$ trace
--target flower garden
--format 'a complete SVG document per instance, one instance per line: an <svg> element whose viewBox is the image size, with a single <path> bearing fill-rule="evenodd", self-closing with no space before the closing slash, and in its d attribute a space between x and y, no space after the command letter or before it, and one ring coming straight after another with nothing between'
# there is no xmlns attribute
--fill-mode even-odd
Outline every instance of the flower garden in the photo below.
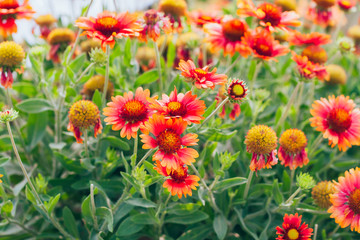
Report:
<svg viewBox="0 0 360 240"><path fill-rule="evenodd" d="M0 70L1 74L0 105L0 238L5 240L26 239L76 239L193 240L212 239L343 240L360 239L360 94L358 82L360 75L360 40L359 5L356 0L276 0L270 2L246 0L211 1L159 0L148 9L132 13L116 9L98 9L98 14L89 16L94 0L85 0L81 14L68 25L50 14L42 15L35 12L28 0L0 0L0 36ZM22 30L17 23L21 19L32 23L35 43L14 41L13 34Z"/></svg>

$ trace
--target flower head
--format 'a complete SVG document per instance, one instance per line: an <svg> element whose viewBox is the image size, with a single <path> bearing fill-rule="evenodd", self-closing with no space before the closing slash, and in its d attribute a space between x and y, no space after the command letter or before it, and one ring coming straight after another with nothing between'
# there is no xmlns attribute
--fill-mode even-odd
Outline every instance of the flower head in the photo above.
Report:
<svg viewBox="0 0 360 240"><path fill-rule="evenodd" d="M100 112L98 108L92 101L84 100L79 100L72 105L69 111L68 115L69 119L69 123L67 129L73 132L77 142L82 144L83 140L81 139L82 131L85 130L86 132L89 127L94 127L94 138L101 132L102 128L100 116Z"/></svg>
<svg viewBox="0 0 360 240"><path fill-rule="evenodd" d="M317 32L314 32L307 34L296 31L295 31L290 35L289 39L288 39L291 44L299 46L315 45L317 46L327 44L331 42L331 37L330 35Z"/></svg>
<svg viewBox="0 0 360 240"><path fill-rule="evenodd" d="M181 136L187 127L188 123L180 118L174 118L166 119L163 115L154 114L145 124L145 126L140 130L144 133L140 136L142 140L144 149L153 149L158 148L153 157L153 160L161 160L161 166L165 167L170 170L178 170L183 164L190 165L199 156L197 150L187 147L197 145L197 134L189 133L183 136ZM150 136L151 133L154 137Z"/></svg>
<svg viewBox="0 0 360 240"><path fill-rule="evenodd" d="M0 114L0 122L3 123L9 122L15 120L18 116L18 112L15 110L11 108L12 109L1 111Z"/></svg>
<svg viewBox="0 0 360 240"><path fill-rule="evenodd" d="M323 137L329 139L329 145L333 146L338 145L340 151L345 151L349 147L360 144L360 110L355 107L355 103L347 97L342 95L335 98L335 96L329 96L328 99L322 98L320 100L316 100L312 105L310 112L313 117L310 119L311 125L316 130L323 133Z"/></svg>
<svg viewBox="0 0 360 240"><path fill-rule="evenodd" d="M327 72L325 67L319 64L309 61L307 56L304 56L298 55L294 52L291 54L293 55L292 59L296 62L298 70L301 76L306 79L311 79L315 77L316 77L320 80L328 80L329 76Z"/></svg>
<svg viewBox="0 0 360 240"><path fill-rule="evenodd" d="M313 231L313 229L308 227L308 224L304 223L301 223L301 220L302 216L297 213L294 214L296 215L289 214L291 215L285 214L283 223L281 228L280 226L276 227L277 232L275 233L279 236L275 239L277 240L311 240L311 236Z"/></svg>
<svg viewBox="0 0 360 240"><path fill-rule="evenodd" d="M164 12L165 16L169 17L173 29L177 29L177 31L181 31L182 30L181 17L186 15L187 13L187 4L185 0L161 0L159 3L159 11Z"/></svg>
<svg viewBox="0 0 360 240"><path fill-rule="evenodd" d="M240 104L235 101L228 101L223 105L221 113L220 111L219 114L219 116L224 119L227 112L227 109L231 109L229 114L229 118L234 122L237 116L238 118L241 112ZM227 96L225 86L221 86L219 89L219 91L215 99L217 101L217 105L218 105L223 101L225 100Z"/></svg>
<svg viewBox="0 0 360 240"><path fill-rule="evenodd" d="M25 53L22 47L18 44L12 41L7 41L0 43L0 56L1 78L1 85L5 88L12 87L13 79L12 71L16 70L19 72L22 72L22 68L21 66L23 61L25 57Z"/></svg>
<svg viewBox="0 0 360 240"><path fill-rule="evenodd" d="M165 32L166 34L172 32L171 22L170 21L168 17L164 17L163 14L154 9L150 9L144 13L144 16L142 20L143 29L140 33L139 38L141 40L147 42L148 38L152 39L153 41L157 41L160 35L161 31Z"/></svg>
<svg viewBox="0 0 360 240"><path fill-rule="evenodd" d="M35 19L35 22L39 25L40 29L40 33L42 38L46 39L48 35L51 31L51 29L53 26L57 21L57 19L50 14L45 14L47 15L41 15Z"/></svg>
<svg viewBox="0 0 360 240"><path fill-rule="evenodd" d="M339 48L342 53L350 52L354 50L354 43L352 39L348 37L342 37L337 40L337 44Z"/></svg>
<svg viewBox="0 0 360 240"><path fill-rule="evenodd" d="M316 183L314 179L310 174L306 173L300 173L296 178L296 185L303 190L305 190L312 189L316 184Z"/></svg>
<svg viewBox="0 0 360 240"><path fill-rule="evenodd" d="M360 41L360 25L354 25L350 27L347 32L347 35L355 41L355 43L359 43Z"/></svg>
<svg viewBox="0 0 360 240"><path fill-rule="evenodd" d="M330 217L335 219L335 222L339 224L343 228L350 226L351 231L355 231L360 233L360 184L360 168L356 167L355 169L351 169L345 172L345 176L339 177L338 182L334 182L335 186L335 192L332 194L330 194L330 199L332 206L328 210L329 213L331 213Z"/></svg>
<svg viewBox="0 0 360 240"><path fill-rule="evenodd" d="M297 7L297 4L295 0L275 0L274 2L277 6L281 7L282 11L296 11Z"/></svg>
<svg viewBox="0 0 360 240"><path fill-rule="evenodd" d="M103 66L108 62L108 58L106 53L99 48L95 48L91 49L91 50L89 54L90 56L90 61L94 63L99 66Z"/></svg>
<svg viewBox="0 0 360 240"><path fill-rule="evenodd" d="M105 52L105 46L108 45L113 48L115 44L115 38L131 37L138 36L142 28L140 24L137 20L136 14L130 14L127 12L118 14L106 11L98 14L96 18L92 17L81 17L76 20L76 24L79 28L84 29L83 35L87 35L88 38L96 38L100 40L102 48Z"/></svg>
<svg viewBox="0 0 360 240"><path fill-rule="evenodd" d="M256 125L249 130L246 136L245 141L247 152L252 154L252 157L250 167L250 171L257 171L263 168L270 168L278 162L276 155L277 153L276 149L277 145L277 137L275 131L269 127L264 125Z"/></svg>
<svg viewBox="0 0 360 240"><path fill-rule="evenodd" d="M98 92L103 92L104 85L105 81L105 77L101 75L95 75L92 77L84 84L82 92L88 99L91 99L96 90L100 91ZM112 96L114 89L113 83L109 82L106 94L106 98L108 99Z"/></svg>
<svg viewBox="0 0 360 240"><path fill-rule="evenodd" d="M347 81L347 76L346 72L342 66L333 64L328 64L330 65L326 66L326 71L328 72L329 76L329 81L326 83L332 84L336 84L345 85Z"/></svg>
<svg viewBox="0 0 360 240"><path fill-rule="evenodd" d="M330 201L330 194L333 194L335 191L335 186L332 182L328 181L320 181L312 190L312 197L314 200L315 204L319 206L321 208L328 208L332 205Z"/></svg>
<svg viewBox="0 0 360 240"><path fill-rule="evenodd" d="M56 28L49 33L47 37L47 40L51 47L48 55L48 59L52 59L55 63L59 63L60 59L58 54L64 52L67 47L75 41L75 34L71 29L63 28Z"/></svg>
<svg viewBox="0 0 360 240"><path fill-rule="evenodd" d="M137 54L136 52L135 58L138 62L141 68L144 72L149 70L155 68L156 64L156 54L155 49L147 46L142 46L137 49Z"/></svg>
<svg viewBox="0 0 360 240"><path fill-rule="evenodd" d="M319 7L325 9L329 8L335 5L336 4L336 0L313 0L317 5Z"/></svg>
<svg viewBox="0 0 360 240"><path fill-rule="evenodd" d="M229 96L229 100L235 102L241 102L247 96L248 92L248 90L244 81L237 79L232 79L227 89L227 95Z"/></svg>
<svg viewBox="0 0 360 240"><path fill-rule="evenodd" d="M159 114L164 116L173 118L180 117L189 124L194 123L198 124L205 118L201 116L205 113L206 107L204 101L198 99L196 95L192 95L191 90L184 94L182 93L178 94L176 88L170 93L170 97L165 94L162 95L162 100L148 99L151 104L149 109L155 110Z"/></svg>
<svg viewBox="0 0 360 240"><path fill-rule="evenodd" d="M331 26L335 24L335 18L334 16L336 13L332 7L328 8L319 7L318 5L314 6L309 7L307 15L307 18L312 21L312 22L325 28L326 27ZM333 1L335 2L335 0L330 0L330 2ZM324 0L326 1L328 0Z"/></svg>
<svg viewBox="0 0 360 240"><path fill-rule="evenodd" d="M165 176L170 178L168 179L164 182L163 187L168 189L173 196L177 194L179 198L182 198L182 195L187 196L187 195L192 196L192 190L196 190L196 186L199 186L198 182L200 179L198 176L194 175L189 175L188 173L188 169L186 166L180 165L178 169L174 170L176 169L169 170L165 167L162 166L160 161L156 161L156 165L154 169L164 176Z"/></svg>
<svg viewBox="0 0 360 240"><path fill-rule="evenodd" d="M338 0L337 3L340 8L344 11L348 11L354 7L355 7L356 3L356 1L352 0Z"/></svg>
<svg viewBox="0 0 360 240"><path fill-rule="evenodd" d="M107 125L112 125L112 130L117 131L121 130L120 135L122 137L127 137L128 140L132 137L135 138L139 129L149 118L153 113L153 111L149 109L149 103L147 100L150 96L150 92L148 89L144 90L140 87L136 89L135 96L132 91L127 93L125 92L123 96L116 96L111 98L113 101L108 103L106 108L103 109L103 114L108 117L103 121L107 122Z"/></svg>
<svg viewBox="0 0 360 240"><path fill-rule="evenodd" d="M217 69L215 68L211 71L209 71L209 67L207 66L203 68L197 68L194 63L190 60L186 62L180 59L179 68L177 69L181 70L182 74L186 79L188 81L192 83L199 89L203 88L204 89L209 88L214 89L216 85L223 85L225 84L227 80L227 76L224 74L217 74L216 71Z"/></svg>
<svg viewBox="0 0 360 240"><path fill-rule="evenodd" d="M191 19L196 25L197 26L201 28L206 24L209 23L220 23L221 21L221 17L218 17L216 13L212 12L208 12L206 13L201 10L197 10L199 11L192 11L191 14Z"/></svg>
<svg viewBox="0 0 360 240"><path fill-rule="evenodd" d="M292 170L307 164L309 161L306 150L305 149L307 145L307 139L303 131L296 129L287 129L281 136L279 140L280 147L278 154L279 159L282 165L287 166Z"/></svg>
<svg viewBox="0 0 360 240"><path fill-rule="evenodd" d="M314 62L312 63L324 64L327 60L327 55L326 51L322 47L314 45L310 45L304 49L301 55L307 57L309 61Z"/></svg>
<svg viewBox="0 0 360 240"><path fill-rule="evenodd" d="M93 38L95 39L86 39L85 41L81 42L80 47L82 52L84 52L88 54L90 54L90 53L92 49L101 48L101 42L97 39Z"/></svg>

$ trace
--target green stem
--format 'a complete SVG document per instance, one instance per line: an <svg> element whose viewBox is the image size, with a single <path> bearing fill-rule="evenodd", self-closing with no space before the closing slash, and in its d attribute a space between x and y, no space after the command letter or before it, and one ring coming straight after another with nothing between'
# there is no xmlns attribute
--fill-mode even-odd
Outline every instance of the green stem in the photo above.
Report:
<svg viewBox="0 0 360 240"><path fill-rule="evenodd" d="M107 60L106 67L105 79L104 86L104 88L103 89L101 103L102 101L102 109L106 104L105 105L107 90L109 82L109 70L110 54L110 48L108 44L106 47Z"/></svg>
<svg viewBox="0 0 360 240"><path fill-rule="evenodd" d="M166 214L166 210L165 210L168 203L171 198L171 194L170 193L164 204L164 208L163 206L164 211L162 213L160 217L159 231L159 235L161 235L162 228L164 220ZM160 206L162 205L160 205L158 210L155 216L157 217L159 214L162 208Z"/></svg>
<svg viewBox="0 0 360 240"><path fill-rule="evenodd" d="M202 58L203 56L202 60L202 64L204 68L207 64L207 44L205 43L203 43L202 48Z"/></svg>
<svg viewBox="0 0 360 240"><path fill-rule="evenodd" d="M197 131L199 131L201 127L215 115L219 110L224 105L228 102L229 98L230 97L226 97L216 108L209 116L205 118L198 128Z"/></svg>
<svg viewBox="0 0 360 240"><path fill-rule="evenodd" d="M133 162L131 163L132 165L132 167L134 167L136 162L138 149L138 133L137 133L135 138L134 141L134 147L133 156L135 156Z"/></svg>
<svg viewBox="0 0 360 240"><path fill-rule="evenodd" d="M29 233L34 236L38 236L38 233L30 229L20 222L14 219L11 219L7 217L5 218L9 221L8 222L16 225L23 229L25 231Z"/></svg>
<svg viewBox="0 0 360 240"><path fill-rule="evenodd" d="M323 136L324 135L320 134L318 136L310 146L308 151L308 155L310 159L312 158L313 154L323 140Z"/></svg>
<svg viewBox="0 0 360 240"><path fill-rule="evenodd" d="M295 113L299 113L298 112L300 108L300 106L302 102L302 98L304 87L304 82L302 81L301 80L300 85L298 92L298 96L295 102ZM297 116L295 119L295 127L297 124L297 122L299 118Z"/></svg>
<svg viewBox="0 0 360 240"><path fill-rule="evenodd" d="M337 161L339 159L346 154L346 152L342 152L336 156L329 161L323 168L319 170L317 174L319 174L325 171L331 167L333 163Z"/></svg>
<svg viewBox="0 0 360 240"><path fill-rule="evenodd" d="M254 173L255 172L250 170L247 182L245 188L243 196L243 199L246 200L248 195L249 190L251 183Z"/></svg>
<svg viewBox="0 0 360 240"><path fill-rule="evenodd" d="M89 156L88 143L88 133L87 129L84 129L84 147L86 159L87 158L91 157Z"/></svg>
<svg viewBox="0 0 360 240"><path fill-rule="evenodd" d="M290 194L292 191L292 187L294 179L295 173L295 169L293 169L291 170L290 179Z"/></svg>
<svg viewBox="0 0 360 240"><path fill-rule="evenodd" d="M161 68L160 53L157 45L155 41L153 41L154 49L155 47L156 59L156 63L158 71L159 79L159 90L161 94L163 91L163 86L162 73Z"/></svg>
<svg viewBox="0 0 360 240"><path fill-rule="evenodd" d="M87 68L83 71L79 77L74 83L74 85L78 84L82 78L83 78L86 73L87 75L87 72L96 64L93 62L89 64Z"/></svg>
<svg viewBox="0 0 360 240"><path fill-rule="evenodd" d="M225 70L223 74L227 74L230 70L232 70L235 65L236 65L241 58L241 55L239 55L229 67Z"/></svg>
<svg viewBox="0 0 360 240"><path fill-rule="evenodd" d="M96 213L96 207L94 197L94 186L92 183L90 186L90 195L91 207L91 211L92 217L94 221L94 228L97 229L99 228L98 225Z"/></svg>
<svg viewBox="0 0 360 240"><path fill-rule="evenodd" d="M324 214L330 214L326 211L320 211L309 209L299 208L295 208L295 210L301 212L305 212L315 214L322 214L326 215Z"/></svg>
<svg viewBox="0 0 360 240"><path fill-rule="evenodd" d="M261 68L262 62L263 61L259 61L256 66L255 71L250 83L250 89L249 89L251 94L253 95L251 96L255 96L254 93L254 86L257 79L257 77Z"/></svg>
<svg viewBox="0 0 360 240"><path fill-rule="evenodd" d="M142 163L156 150L158 149L156 148L154 149L152 149L148 150L148 151L138 163L135 168L135 169L141 166Z"/></svg>
<svg viewBox="0 0 360 240"><path fill-rule="evenodd" d="M314 231L313 240L316 240L318 228L318 224L315 224Z"/></svg>
<svg viewBox="0 0 360 240"><path fill-rule="evenodd" d="M285 203L285 204L289 204L298 194L301 190L300 186L289 198Z"/></svg>

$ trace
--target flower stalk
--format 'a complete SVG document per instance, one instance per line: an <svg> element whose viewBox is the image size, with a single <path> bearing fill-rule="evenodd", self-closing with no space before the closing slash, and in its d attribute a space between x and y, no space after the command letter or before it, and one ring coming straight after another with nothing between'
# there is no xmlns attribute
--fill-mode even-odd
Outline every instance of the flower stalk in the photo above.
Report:
<svg viewBox="0 0 360 240"><path fill-rule="evenodd" d="M161 68L160 53L157 45L155 41L152 41L154 46L156 57L156 63L158 71L159 79L159 90L161 94L163 91L163 86L162 73Z"/></svg>
<svg viewBox="0 0 360 240"><path fill-rule="evenodd" d="M243 196L243 199L246 200L249 192L249 190L251 183L254 173L255 172L250 170L248 177L248 178L245 188Z"/></svg>

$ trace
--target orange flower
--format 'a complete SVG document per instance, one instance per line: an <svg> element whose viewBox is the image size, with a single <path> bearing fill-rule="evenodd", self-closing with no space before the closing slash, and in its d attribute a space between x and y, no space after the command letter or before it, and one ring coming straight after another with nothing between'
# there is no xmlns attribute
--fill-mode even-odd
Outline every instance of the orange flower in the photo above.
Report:
<svg viewBox="0 0 360 240"><path fill-rule="evenodd" d="M299 46L306 45L316 45L316 46L330 43L331 41L331 37L330 35L317 32L313 32L309 34L302 33L297 31L294 31L290 36L288 40L291 44Z"/></svg>
<svg viewBox="0 0 360 240"><path fill-rule="evenodd" d="M54 61L52 62L58 63L60 62L59 53L63 53L68 46L72 44L75 40L75 34L71 29L63 28L55 28L57 29L53 29L49 34L48 33L47 40L51 47L47 57L48 61L50 59ZM75 52L73 57L75 57L76 53Z"/></svg>
<svg viewBox="0 0 360 240"><path fill-rule="evenodd" d="M107 103L107 107L103 109L103 114L108 117L103 121L107 122L107 125L112 125L112 130L117 131L121 130L120 134L121 138L126 136L128 140L132 137L135 138L140 127L144 122L148 120L153 113L149 108L149 103L146 98L150 98L150 92L148 89L144 90L140 87L136 89L135 96L134 96L133 92L124 93L124 96L116 96L111 98L112 102Z"/></svg>
<svg viewBox="0 0 360 240"><path fill-rule="evenodd" d="M267 30L273 31L277 28L284 30L292 30L288 27L296 27L301 25L301 21L298 21L299 15L294 11L288 11L282 12L281 8L271 3L265 2L256 7L252 1L253 0L238 0L238 8L237 13L241 16L254 16L260 20L260 25L265 26Z"/></svg>
<svg viewBox="0 0 360 240"><path fill-rule="evenodd" d="M289 214L291 215L285 214L283 223L281 228L280 226L276 227L277 232L275 233L279 236L275 239L277 240L311 240L311 236L313 231L313 229L308 227L308 224L304 223L301 223L301 218L302 218L301 214L300 217L297 212L295 215Z"/></svg>
<svg viewBox="0 0 360 240"><path fill-rule="evenodd" d="M198 11L192 11L191 14L191 19L196 25L197 26L201 28L202 27L206 24L209 23L221 23L221 17L218 17L216 13L212 12L210 12L206 13L201 10L196 10Z"/></svg>
<svg viewBox="0 0 360 240"><path fill-rule="evenodd" d="M0 3L0 15L1 19L0 24L0 35L2 35L5 39L9 35L13 33L17 32L17 26L15 22L16 19L21 19L25 18L27 19L31 19L32 14L36 12L32 10L32 9L30 5L28 4L28 0L24 0L23 4L21 5L19 4L17 0L1 0Z"/></svg>
<svg viewBox="0 0 360 240"><path fill-rule="evenodd" d="M170 171L165 167L162 166L160 161L156 161L156 165L155 165L154 169L158 171L158 173L162 175L170 178L165 181L163 185L163 187L168 189L173 196L177 194L179 198L182 198L182 194L186 198L187 195L192 196L192 190L196 190L196 186L199 186L198 181L201 179L197 176L193 175L188 175L188 169L186 166L182 166L182 165L176 170L170 170Z"/></svg>
<svg viewBox="0 0 360 240"><path fill-rule="evenodd" d="M320 80L328 80L329 76L327 72L325 67L316 63L311 63L313 62L309 61L307 56L303 56L299 55L293 52L293 56L292 59L297 63L297 67L299 72L301 76L302 77L306 79L311 79L315 77L316 77Z"/></svg>
<svg viewBox="0 0 360 240"><path fill-rule="evenodd" d="M313 103L310 112L313 117L310 118L311 126L316 128L314 129L323 133L323 137L329 139L329 144L332 148L337 144L340 151L346 151L348 147L360 144L360 110L355 107L355 103L347 97L342 95L335 98L335 96L329 96L328 99L322 98Z"/></svg>
<svg viewBox="0 0 360 240"><path fill-rule="evenodd" d="M204 101L197 99L197 95L192 95L191 90L184 94L180 92L178 95L176 87L175 87L174 91L171 92L169 97L165 94L162 95L162 100L148 99L148 101L152 104L148 107L151 109L157 111L157 113L163 115L167 117L180 117L189 124L194 123L198 124L205 118L201 116L205 113L205 107Z"/></svg>
<svg viewBox="0 0 360 240"><path fill-rule="evenodd" d="M144 13L143 20L142 18L143 29L140 33L139 38L142 42L143 41L147 42L147 39L150 38L154 41L157 41L160 35L162 29L166 34L172 32L171 23L168 17L164 17L163 14L154 9L150 9Z"/></svg>
<svg viewBox="0 0 360 240"><path fill-rule="evenodd" d="M1 85L5 88L12 87L13 79L14 81L13 74L12 76L13 71L18 71L16 72L21 73L23 70L22 63L25 57L25 53L22 47L18 44L12 41L7 41L0 43L0 61L1 81Z"/></svg>
<svg viewBox="0 0 360 240"><path fill-rule="evenodd" d="M199 89L203 88L204 89L209 88L214 89L216 85L223 85L225 84L227 80L227 76L224 74L216 74L216 68L214 68L210 73L209 71L209 67L207 66L203 68L196 68L195 64L190 60L186 62L180 59L179 68L177 69L181 70L182 74L186 79L188 81L192 83Z"/></svg>
<svg viewBox="0 0 360 240"><path fill-rule="evenodd" d="M199 155L196 150L187 147L197 145L197 134L189 133L182 137L181 135L183 134L188 124L180 118L174 118L166 119L161 115L155 114L144 124L146 125L140 129L144 133L141 136L143 144L143 149L151 149L160 148L155 153L153 157L154 160L161 160L161 166L165 167L169 170L178 170L183 164L190 165ZM154 137L150 136L150 132Z"/></svg>
<svg viewBox="0 0 360 240"><path fill-rule="evenodd" d="M139 33L142 29L140 24L137 20L137 14L130 14L127 12L118 14L106 11L102 13L98 13L97 18L91 17L81 17L76 20L76 24L79 28L84 29L83 35L87 35L88 38L96 38L100 40L102 48L105 52L105 46L108 45L113 48L115 44L115 38L131 37L135 36L139 36Z"/></svg>
<svg viewBox="0 0 360 240"><path fill-rule="evenodd" d="M179 31L177 32L182 32L182 28L181 17L187 15L187 4L185 0L161 0L159 3L159 11L164 12L165 16L169 17L173 29Z"/></svg>
<svg viewBox="0 0 360 240"><path fill-rule="evenodd" d="M248 26L245 22L239 19L225 18L219 23L209 23L204 25L204 31L209 35L204 41L208 42L213 52L216 52L223 49L225 55L233 55L237 52L244 57L247 57L251 52L250 48L244 43L243 38L248 31L249 31Z"/></svg>
<svg viewBox="0 0 360 240"><path fill-rule="evenodd" d="M254 56L255 57L260 58L267 61L271 60L278 61L278 60L274 58L280 56L287 54L289 51L288 47L280 45L278 41L274 40L274 38L271 34L270 32L265 29L263 29L257 28L254 32L250 33L246 33L244 39L245 43L252 49Z"/></svg>
<svg viewBox="0 0 360 240"><path fill-rule="evenodd" d="M229 118L234 122L237 116L238 118L241 112L240 104L236 103L233 103L229 101L227 103L226 102L222 108L222 110L219 114L220 117L224 119L226 114L226 110L228 109L232 109L231 110L229 114ZM217 103L217 105L221 103L226 97L225 92L226 94L225 86L221 86L219 89L219 91L215 99Z"/></svg>
<svg viewBox="0 0 360 240"><path fill-rule="evenodd" d="M228 97L229 95L229 100L233 102L240 102L247 96L248 92L248 90L244 81L237 79L232 79L228 87L227 92Z"/></svg>

